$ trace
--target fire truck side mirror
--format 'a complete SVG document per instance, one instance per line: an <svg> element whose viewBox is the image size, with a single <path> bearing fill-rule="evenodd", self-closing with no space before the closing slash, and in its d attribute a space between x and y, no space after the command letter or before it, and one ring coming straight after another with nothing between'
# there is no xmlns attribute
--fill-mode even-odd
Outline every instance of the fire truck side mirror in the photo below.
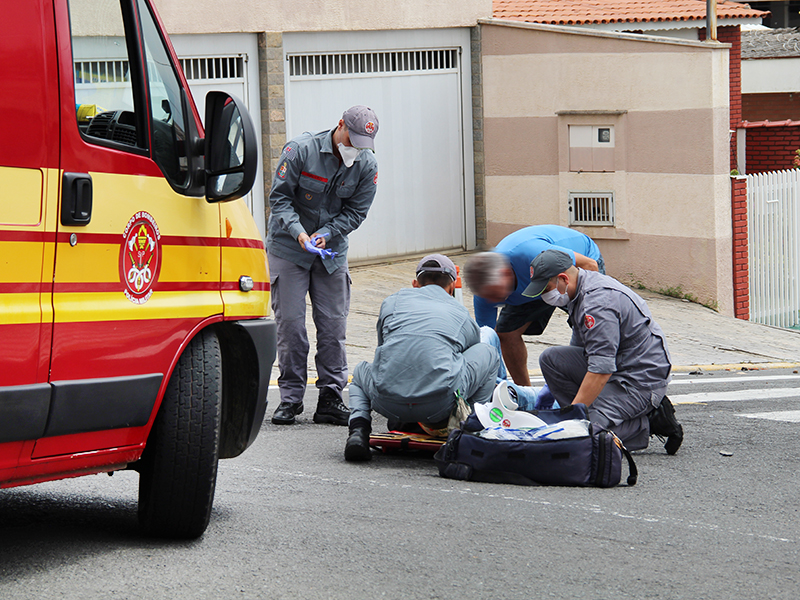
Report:
<svg viewBox="0 0 800 600"><path fill-rule="evenodd" d="M258 155L258 143L253 122L242 101L234 96L222 92L212 91L206 95L204 160L206 178L205 195L208 202L217 202L228 201L240 198L249 192L256 178Z"/></svg>

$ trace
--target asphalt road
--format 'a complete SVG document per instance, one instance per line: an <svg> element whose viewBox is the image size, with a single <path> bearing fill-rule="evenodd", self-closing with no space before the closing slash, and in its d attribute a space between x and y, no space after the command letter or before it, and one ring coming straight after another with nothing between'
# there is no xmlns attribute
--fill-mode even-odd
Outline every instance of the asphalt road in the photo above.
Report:
<svg viewBox="0 0 800 600"><path fill-rule="evenodd" d="M308 393L305 412L294 427L265 424L254 446L241 457L221 463L212 522L203 538L185 544L140 538L136 525L137 476L127 471L0 491L0 599L194 599L263 598L344 599L583 598L796 599L800 585L800 522L798 518L800 374L789 370L717 371L677 375L669 391L687 436L677 456L667 456L656 438L648 449L634 454L640 474L638 485L611 489L534 487L461 482L440 478L431 459L420 456L379 454L368 464L346 464L342 452L347 429L311 423L316 394ZM277 392L271 389L269 415L277 404Z"/></svg>

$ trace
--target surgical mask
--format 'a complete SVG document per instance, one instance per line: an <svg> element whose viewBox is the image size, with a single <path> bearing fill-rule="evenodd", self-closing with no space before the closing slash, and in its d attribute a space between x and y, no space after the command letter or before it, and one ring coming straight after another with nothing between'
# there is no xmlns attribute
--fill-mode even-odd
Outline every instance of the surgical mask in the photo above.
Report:
<svg viewBox="0 0 800 600"><path fill-rule="evenodd" d="M558 281L557 279L556 287L548 292L544 292L541 296L542 300L548 305L556 307L566 307L570 300L568 292L561 293L558 289Z"/></svg>
<svg viewBox="0 0 800 600"><path fill-rule="evenodd" d="M350 146L346 146L342 143L338 143L338 147L339 153L346 167L349 168L354 164L355 160L359 154L360 150L357 148Z"/></svg>

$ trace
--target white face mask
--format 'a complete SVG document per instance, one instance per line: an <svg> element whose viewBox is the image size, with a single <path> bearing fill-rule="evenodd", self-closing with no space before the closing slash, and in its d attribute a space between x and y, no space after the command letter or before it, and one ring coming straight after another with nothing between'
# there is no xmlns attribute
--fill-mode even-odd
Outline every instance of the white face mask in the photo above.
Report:
<svg viewBox="0 0 800 600"><path fill-rule="evenodd" d="M568 292L561 293L558 289L558 282L561 280L557 280L556 287L549 291L545 292L541 295L542 300L548 305L556 307L566 307L570 300Z"/></svg>
<svg viewBox="0 0 800 600"><path fill-rule="evenodd" d="M346 167L349 168L354 164L355 160L360 153L360 149L350 146L346 146L342 143L338 143L338 147L339 153Z"/></svg>

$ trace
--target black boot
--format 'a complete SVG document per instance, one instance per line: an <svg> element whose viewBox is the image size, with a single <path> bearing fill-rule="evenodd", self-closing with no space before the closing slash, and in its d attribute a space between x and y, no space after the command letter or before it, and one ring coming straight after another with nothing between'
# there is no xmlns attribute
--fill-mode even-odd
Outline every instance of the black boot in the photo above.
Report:
<svg viewBox="0 0 800 600"><path fill-rule="evenodd" d="M304 408L302 402L298 403L281 402L275 412L272 418L272 423L275 424L286 425L295 423L295 416L302 413Z"/></svg>
<svg viewBox="0 0 800 600"><path fill-rule="evenodd" d="M352 462L360 462L372 460L372 453L369 444L369 439L371 431L371 424L365 419L356 417L350 425L349 433L344 452L345 460Z"/></svg>
<svg viewBox="0 0 800 600"><path fill-rule="evenodd" d="M675 411L673 405L666 395L664 396L658 408L649 415L650 429L651 435L655 435L662 439L667 437L664 447L668 454L673 455L677 452L683 441L683 431L682 427L675 417Z"/></svg>
<svg viewBox="0 0 800 600"><path fill-rule="evenodd" d="M317 408L313 416L313 423L327 423L344 426L348 425L350 413L349 409L344 404L338 394L329 388L323 388L320 392Z"/></svg>

